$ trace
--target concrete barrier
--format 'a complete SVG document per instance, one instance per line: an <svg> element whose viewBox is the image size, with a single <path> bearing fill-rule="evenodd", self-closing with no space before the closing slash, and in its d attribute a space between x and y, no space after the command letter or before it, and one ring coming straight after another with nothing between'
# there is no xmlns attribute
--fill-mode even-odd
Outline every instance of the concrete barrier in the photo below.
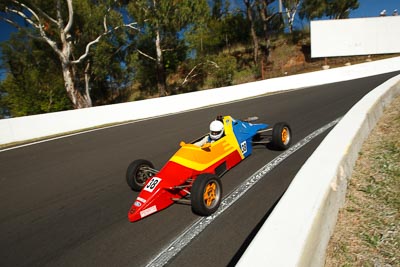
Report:
<svg viewBox="0 0 400 267"><path fill-rule="evenodd" d="M0 145L50 136L108 124L142 119L190 110L215 104L233 101L277 91L297 89L329 83L348 80L400 70L400 56L383 60L303 74L271 79L239 85L184 94L120 104L102 106L85 109L60 112L0 120Z"/></svg>
<svg viewBox="0 0 400 267"><path fill-rule="evenodd" d="M311 57L334 57L354 55L359 55L396 53L400 53L400 48L398 44L400 33L400 16L387 16L383 17L375 17L363 18L316 20L310 22L311 44Z"/></svg>
<svg viewBox="0 0 400 267"><path fill-rule="evenodd" d="M362 144L376 124L382 114L384 109L395 97L400 95L400 74L376 88L359 101L342 119L338 124L328 135L302 167L273 211L251 243L236 266L272 266L276 267L301 266L307 267L318 266L324 266L326 248L336 223L338 211L344 202L348 179L349 179Z"/></svg>

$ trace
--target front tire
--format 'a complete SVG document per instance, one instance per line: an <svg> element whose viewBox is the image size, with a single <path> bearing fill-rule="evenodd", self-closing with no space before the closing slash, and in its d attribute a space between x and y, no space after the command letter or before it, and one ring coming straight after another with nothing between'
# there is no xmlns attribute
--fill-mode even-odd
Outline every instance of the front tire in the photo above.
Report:
<svg viewBox="0 0 400 267"><path fill-rule="evenodd" d="M214 213L218 208L221 202L222 198L222 185L219 178L212 174L202 174L197 177L192 186L191 193L191 203L193 212L199 215L204 216L208 216Z"/></svg>
<svg viewBox="0 0 400 267"><path fill-rule="evenodd" d="M283 122L279 122L274 125L272 133L272 145L275 149L280 150L285 150L290 147L292 140L292 134L290 126L287 123Z"/></svg>
<svg viewBox="0 0 400 267"><path fill-rule="evenodd" d="M154 169L154 168L153 164L149 161L143 159L139 159L132 162L128 167L126 174L126 179L127 183L131 188L133 190L139 192L144 186L147 180L155 174L148 169Z"/></svg>

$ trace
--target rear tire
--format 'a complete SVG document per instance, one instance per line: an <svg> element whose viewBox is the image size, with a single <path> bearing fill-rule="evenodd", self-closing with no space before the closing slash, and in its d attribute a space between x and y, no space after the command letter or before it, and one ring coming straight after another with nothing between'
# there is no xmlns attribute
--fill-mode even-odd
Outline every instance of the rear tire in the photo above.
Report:
<svg viewBox="0 0 400 267"><path fill-rule="evenodd" d="M214 213L218 208L221 202L222 198L222 185L219 178L212 174L202 174L197 177L192 186L191 193L191 203L193 212L199 215L204 216L208 216Z"/></svg>
<svg viewBox="0 0 400 267"><path fill-rule="evenodd" d="M292 134L290 126L286 123L284 122L279 122L274 125L272 133L272 147L278 150L285 150L290 147L292 140Z"/></svg>
<svg viewBox="0 0 400 267"><path fill-rule="evenodd" d="M149 161L143 159L140 159L133 161L128 167L126 174L126 179L127 183L131 188L133 190L139 192L144 186L146 182L149 178L153 176L153 175L154 174L147 170L149 168L154 169L154 168L153 164Z"/></svg>

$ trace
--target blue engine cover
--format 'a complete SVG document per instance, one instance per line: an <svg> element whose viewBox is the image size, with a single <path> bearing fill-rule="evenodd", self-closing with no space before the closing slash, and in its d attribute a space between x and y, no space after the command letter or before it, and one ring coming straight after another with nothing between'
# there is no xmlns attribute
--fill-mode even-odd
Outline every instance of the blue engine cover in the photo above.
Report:
<svg viewBox="0 0 400 267"><path fill-rule="evenodd" d="M255 124L248 122L237 120L233 120L232 124L234 133L241 149L244 156L244 157L248 157L252 152L252 140L259 130L263 130L267 128L268 124L259 123Z"/></svg>

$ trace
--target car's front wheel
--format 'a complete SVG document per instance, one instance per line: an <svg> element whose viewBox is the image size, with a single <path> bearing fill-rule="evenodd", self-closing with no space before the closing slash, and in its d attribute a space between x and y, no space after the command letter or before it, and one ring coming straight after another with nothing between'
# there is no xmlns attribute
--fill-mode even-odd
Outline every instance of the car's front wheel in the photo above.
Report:
<svg viewBox="0 0 400 267"><path fill-rule="evenodd" d="M147 180L154 175L154 167L152 163L150 161L142 159L138 159L138 160L133 161L128 167L126 174L126 180L128 185L135 191L140 191L144 186Z"/></svg>
<svg viewBox="0 0 400 267"><path fill-rule="evenodd" d="M278 122L280 123L276 123L273 127L272 136L272 146L276 149L281 150L285 150L290 147L292 140L292 134L290 126L287 123L283 122Z"/></svg>
<svg viewBox="0 0 400 267"><path fill-rule="evenodd" d="M208 216L214 213L218 208L221 202L222 198L222 185L219 178L212 174L200 174L193 183L191 190L191 203L193 212L199 215L204 216Z"/></svg>

